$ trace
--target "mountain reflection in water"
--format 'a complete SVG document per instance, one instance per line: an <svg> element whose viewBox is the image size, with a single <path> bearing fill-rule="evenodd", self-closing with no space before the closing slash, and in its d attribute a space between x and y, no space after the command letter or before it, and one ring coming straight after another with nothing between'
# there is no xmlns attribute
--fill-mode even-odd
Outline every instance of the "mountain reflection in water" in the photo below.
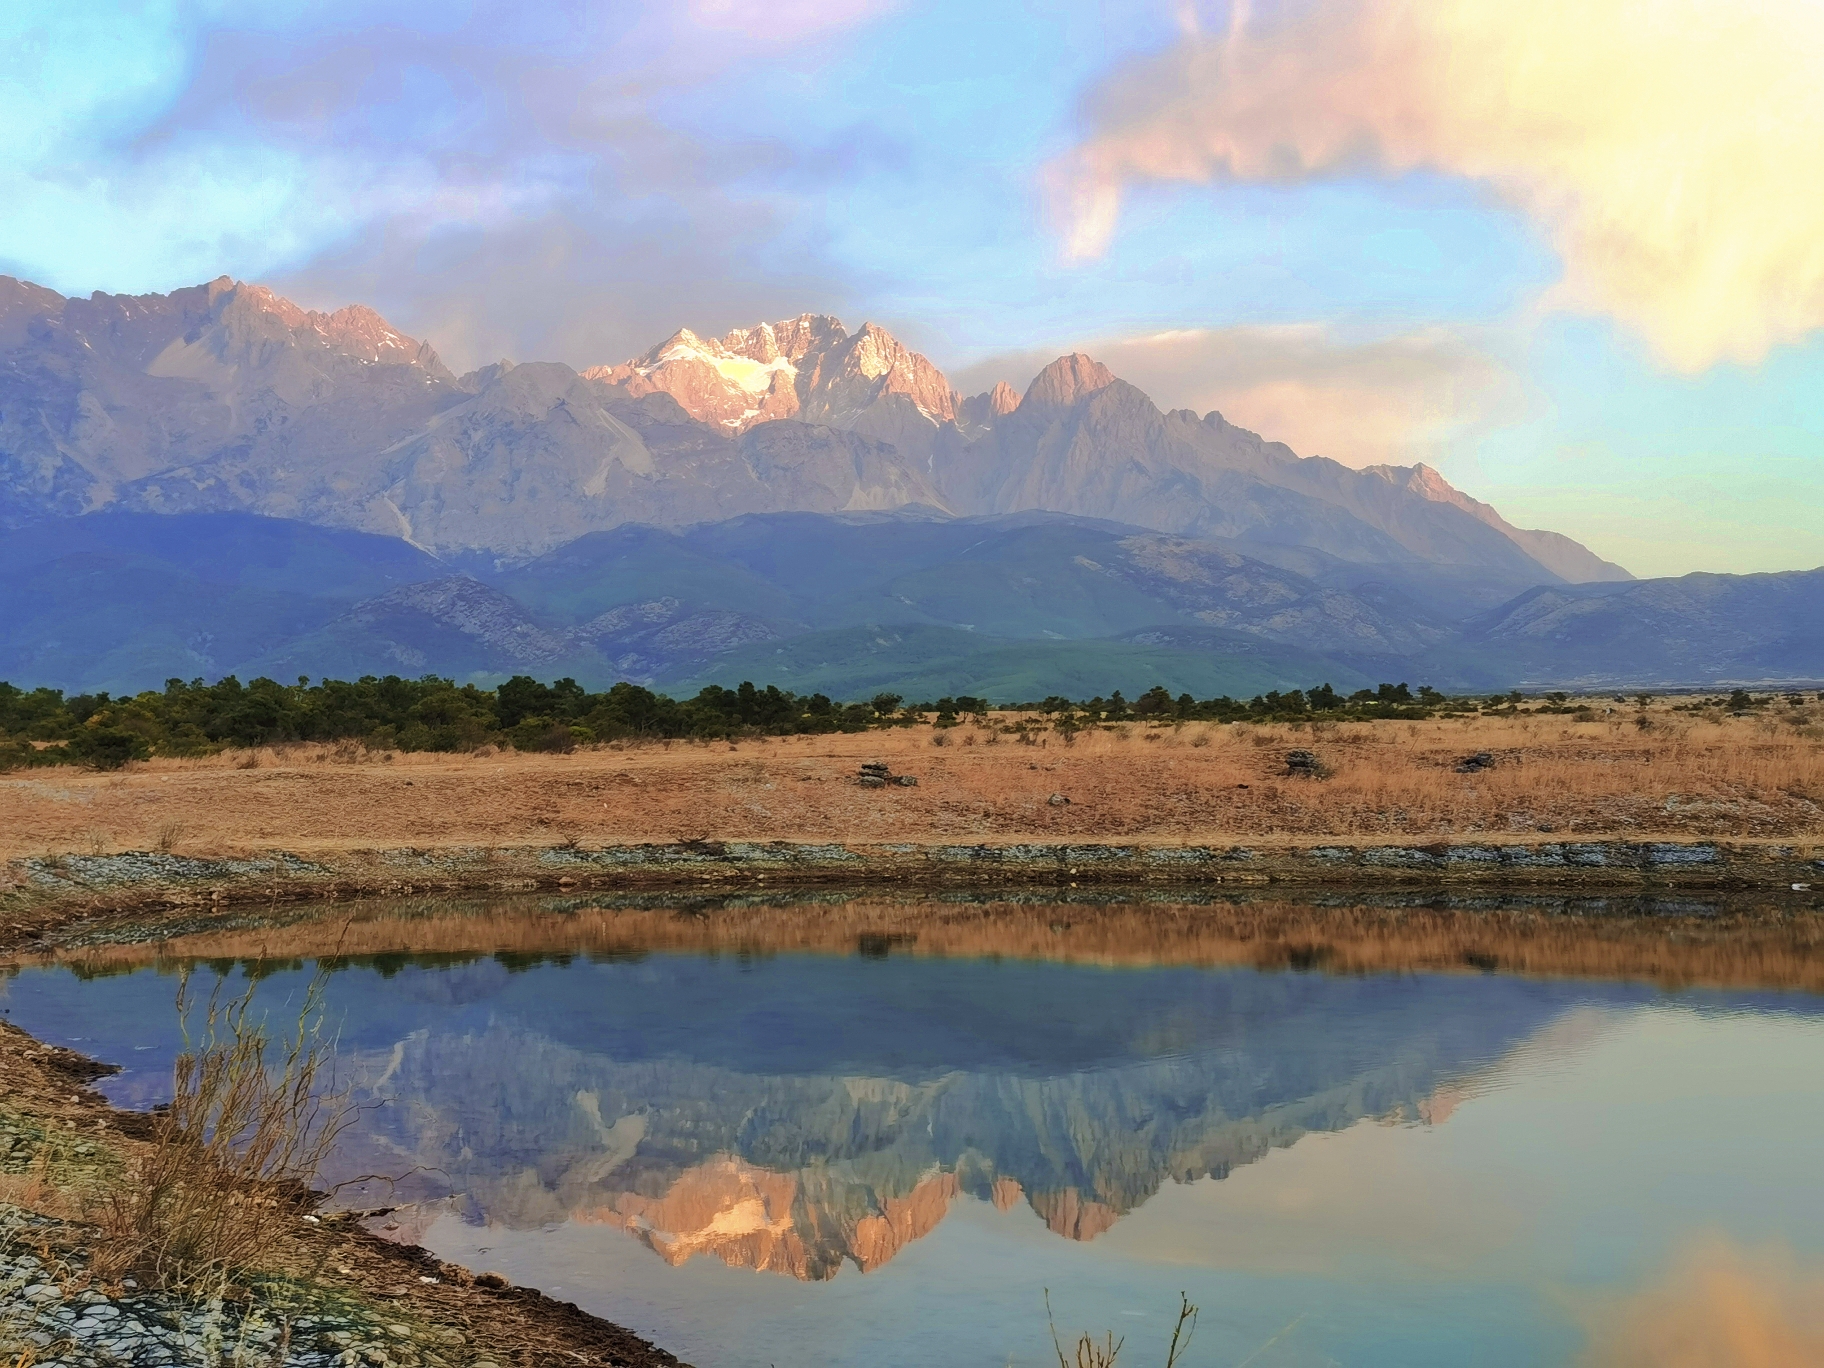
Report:
<svg viewBox="0 0 1824 1368"><path fill-rule="evenodd" d="M215 966L280 953L324 956L349 1074L368 1109L330 1174L404 1173L398 1187L353 1194L351 1203L402 1202L400 1238L421 1234L441 1212L518 1231L571 1222L620 1228L675 1266L702 1252L732 1265L826 1281L847 1261L871 1271L935 1228L961 1193L1006 1210L1024 1201L1056 1236L1090 1241L1172 1182L1223 1176L1310 1132L1341 1131L1366 1118L1427 1125L1442 1121L1482 1070L1528 1041L1565 1041L1566 1026L1657 998L1653 984L1474 973L1495 962L1729 981L1815 978L1814 929L1747 920L1721 938L1716 909L1687 910L1691 934L1667 937L1667 920L1589 922L1539 912L1243 906L1188 908L748 907L709 917L642 908L562 907L543 902L521 907L420 907L263 930L206 933L163 947L159 968L211 955ZM110 1085L122 1099L153 1102L169 1072L169 978L131 972L62 992L85 1000L85 1049L135 1068ZM148 962L143 947L93 951L86 970L116 976ZM34 970L14 984L13 998L47 1008L60 995ZM295 994L309 970L295 960L260 991ZM1356 968L1348 973L1287 972L1313 966Z"/></svg>
<svg viewBox="0 0 1824 1368"><path fill-rule="evenodd" d="M523 1229L570 1219L621 1226L674 1264L698 1252L811 1280L832 1277L846 1258L869 1270L932 1229L960 1191L1006 1206L1024 1199L1057 1235L1092 1239L1171 1180L1223 1175L1312 1130L1338 1130L1366 1117L1420 1121L1438 1114L1433 1097L1540 1029L1585 995L1563 984L1430 976L1396 979L919 960L851 961L791 957L748 963L664 954L640 963L399 971L385 992L359 996L388 1002L388 1048L356 1057L371 1096L385 1099L345 1158L355 1172L418 1172L407 1191L414 1201L457 1198L465 1216Z"/></svg>

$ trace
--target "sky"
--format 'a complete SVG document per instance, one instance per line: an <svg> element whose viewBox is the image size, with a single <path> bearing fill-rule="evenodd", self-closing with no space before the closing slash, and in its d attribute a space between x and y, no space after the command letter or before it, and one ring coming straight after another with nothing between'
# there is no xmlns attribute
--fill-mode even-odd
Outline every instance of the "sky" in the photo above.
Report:
<svg viewBox="0 0 1824 1368"><path fill-rule="evenodd" d="M1087 350L1167 406L1212 409L1299 450L1355 464L1425 461L1520 524L1561 530L1642 575L1810 568L1824 563L1824 82L1824 0L1206 0L469 0L10 0L0 23L0 270L67 293L164 291L224 274L266 283L311 308L367 302L463 370L500 358L616 363L686 326L705 334L810 311L881 323L943 367L964 393L1029 378L1062 351Z"/></svg>

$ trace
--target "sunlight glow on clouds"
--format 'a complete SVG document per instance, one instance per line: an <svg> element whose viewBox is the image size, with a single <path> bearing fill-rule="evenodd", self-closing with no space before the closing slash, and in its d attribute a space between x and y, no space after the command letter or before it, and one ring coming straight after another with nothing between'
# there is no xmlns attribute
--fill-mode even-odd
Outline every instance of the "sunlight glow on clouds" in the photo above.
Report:
<svg viewBox="0 0 1824 1368"><path fill-rule="evenodd" d="M1099 256L1115 233L1123 189L1136 181L1293 181L1328 176L1439 171L1480 180L1543 227L1562 256L1565 272L1548 305L1611 315L1642 334L1666 364L1691 372L1725 359L1750 363L1824 325L1824 80L1824 7L1811 0L1533 0L1330 0L1280 23L1249 22L1245 5L1226 34L1189 33L1165 53L1131 64L1103 84L1090 107L1091 136L1052 169L1071 256Z"/></svg>
<svg viewBox="0 0 1824 1368"><path fill-rule="evenodd" d="M1487 345L1464 330L1436 327L1388 336L1352 338L1323 323L1182 330L1086 341L1077 345L1166 408L1216 409L1229 421L1286 444L1300 455L1322 455L1352 466L1439 461L1455 440L1494 421L1510 420L1525 406L1520 380ZM1021 388L1053 356L1036 353L995 357L957 373L957 383L967 391L983 390L1002 377Z"/></svg>

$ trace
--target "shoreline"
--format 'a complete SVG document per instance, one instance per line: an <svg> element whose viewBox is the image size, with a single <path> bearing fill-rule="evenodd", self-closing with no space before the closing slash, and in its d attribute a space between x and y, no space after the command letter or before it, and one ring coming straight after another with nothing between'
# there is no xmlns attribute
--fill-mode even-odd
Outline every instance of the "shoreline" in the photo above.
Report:
<svg viewBox="0 0 1824 1368"><path fill-rule="evenodd" d="M1665 840L1243 843L1166 845L1130 842L888 843L701 841L632 844L356 849L306 855L283 849L215 859L149 851L21 858L0 865L0 954L22 948L72 922L114 915L172 913L259 903L464 893L551 892L695 893L843 888L940 891L983 887L1184 889L1381 890L1423 887L1600 894L1717 891L1807 892L1824 885L1824 843L1775 840Z"/></svg>
<svg viewBox="0 0 1824 1368"><path fill-rule="evenodd" d="M316 1270L302 1281L305 1311L279 1341L314 1362L303 1341L333 1323L323 1351L333 1357L339 1345L365 1362L505 1368L512 1364L596 1364L638 1368L689 1368L682 1361L632 1331L544 1293L441 1260L419 1245L395 1243L362 1227L361 1213L325 1211L291 1238L292 1255ZM7 1304L4 1328L27 1344L34 1331L68 1347L58 1356L76 1362L119 1362L121 1334L137 1336L127 1362L180 1362L208 1330L170 1323L187 1305L169 1294L101 1287L89 1278L83 1244L92 1236L83 1218L25 1205L0 1192L0 1237L14 1228L31 1230L30 1248L0 1238L0 1284L21 1283L21 1292L54 1289ZM66 1198L48 1176L61 1172L71 1192L71 1155L105 1156L148 1138L150 1114L116 1107L93 1085L119 1068L39 1038L0 1018L0 1133L0 1178L51 1184L53 1209ZM243 1333L262 1309L252 1297L240 1309ZM193 1303L188 1310L205 1321L224 1312Z"/></svg>

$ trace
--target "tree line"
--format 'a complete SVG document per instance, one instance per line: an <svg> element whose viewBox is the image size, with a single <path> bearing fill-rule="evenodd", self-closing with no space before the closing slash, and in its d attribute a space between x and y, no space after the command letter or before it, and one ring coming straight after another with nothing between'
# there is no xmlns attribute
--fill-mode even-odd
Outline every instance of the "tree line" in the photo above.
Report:
<svg viewBox="0 0 1824 1368"><path fill-rule="evenodd" d="M707 738L862 730L878 720L872 706L838 704L820 693L807 696L745 683L735 690L713 685L682 701L624 682L594 693L568 678L548 684L520 675L491 690L430 675L416 680L394 676L286 684L263 678L244 683L232 676L213 683L170 679L162 690L117 697L104 693L65 695L60 690L0 684L0 768L66 763L112 768L153 755L199 755L227 748L313 741L355 741L379 749L456 752L493 744L528 750L565 750L577 745L624 738Z"/></svg>
<svg viewBox="0 0 1824 1368"><path fill-rule="evenodd" d="M629 738L707 739L858 731L934 718L941 726L991 710L986 699L963 695L909 703L900 694L880 693L867 702L839 703L820 693L801 695L772 686L706 687L688 699L675 699L626 681L593 693L568 677L549 683L518 675L491 689L433 676L280 682L262 677L245 683L232 676L216 681L168 679L163 689L116 697L104 692L68 695L51 688L24 689L0 681L0 769L71 763L110 769L154 755L200 755L220 750L287 743L354 741L375 749L457 752L493 745L543 752ZM1120 692L1081 701L1055 696L1014 707L1063 728L1129 721L1285 721L1321 713L1341 717L1425 717L1450 703L1440 692L1401 683L1344 696L1327 684L1307 691L1270 692L1245 701L1223 697L1201 700L1155 686L1129 702Z"/></svg>

